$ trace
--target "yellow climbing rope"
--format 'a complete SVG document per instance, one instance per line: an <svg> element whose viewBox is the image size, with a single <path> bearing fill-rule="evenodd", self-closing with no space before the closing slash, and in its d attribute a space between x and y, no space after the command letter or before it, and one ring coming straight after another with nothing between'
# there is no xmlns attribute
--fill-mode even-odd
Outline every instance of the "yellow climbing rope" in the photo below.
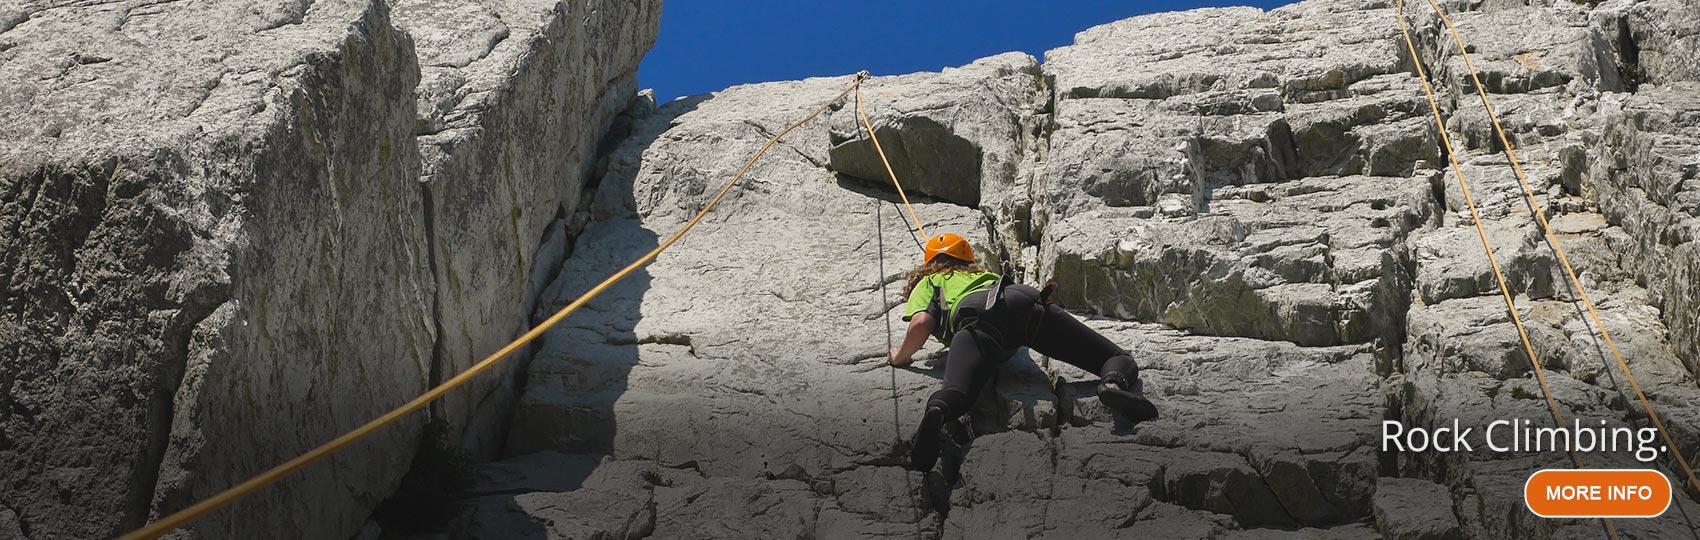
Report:
<svg viewBox="0 0 1700 540"><path fill-rule="evenodd" d="M1679 447L1646 397L1584 289L1565 253L1552 232L1543 210L1537 200L1491 103L1469 53L1459 32L1451 20L1434 0L1427 1L1449 30L1460 52L1485 109L1529 204L1549 245L1553 248L1566 274L1623 374L1687 478L1689 489L1700 495L1700 483Z"/></svg>
<svg viewBox="0 0 1700 540"><path fill-rule="evenodd" d="M558 311L542 323L459 374L403 405L349 432L224 491L122 536L118 540L152 540L278 481L298 470L312 464L423 407L497 364L519 348L534 340L550 328L616 283L646 264L675 243L696 225L779 139L797 127L813 119L859 87L865 77L857 76L847 88L804 118L790 125L771 137L707 204L680 229L655 248L609 277Z"/></svg>
<svg viewBox="0 0 1700 540"><path fill-rule="evenodd" d="M861 95L858 87L853 90L857 116L860 122L865 129L896 190L914 223L916 230L920 232L922 237L927 237L926 231L921 221L907 197L890 164L876 135L874 129L863 112ZM858 80L865 79L866 71L858 75Z"/></svg>
<svg viewBox="0 0 1700 540"><path fill-rule="evenodd" d="M1412 63L1429 103L1452 170L1463 193L1475 227L1527 357L1533 369L1549 409L1557 425L1564 425L1563 417L1552 395L1542 367L1536 355L1496 258L1481 221L1473 196L1463 175L1452 146L1444 120L1439 110L1433 90L1425 76L1420 57L1410 33L1403 11L1404 0L1398 0L1396 17L1409 52ZM1601 518L1612 540L1617 538L1616 528L1610 519ZM1568 453L1578 468L1586 468L1580 455L1573 447Z"/></svg>

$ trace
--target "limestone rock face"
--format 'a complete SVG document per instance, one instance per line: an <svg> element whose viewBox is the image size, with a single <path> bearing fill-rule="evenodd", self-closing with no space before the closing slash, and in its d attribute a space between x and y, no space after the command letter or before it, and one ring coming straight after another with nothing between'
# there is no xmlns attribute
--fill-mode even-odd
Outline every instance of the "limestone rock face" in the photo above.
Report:
<svg viewBox="0 0 1700 540"><path fill-rule="evenodd" d="M985 209L997 222L1001 248L1012 251L1031 241L1025 223L1032 203L1027 179L1016 160L1036 144L1032 114L1043 86L1038 62L1027 54L1007 53L937 74L923 73L876 81L863 89L863 107L898 178L916 196ZM854 105L835 111L828 119L833 147L828 154L830 167L836 172L889 190L889 175L856 116Z"/></svg>
<svg viewBox="0 0 1700 540"><path fill-rule="evenodd" d="M438 336L432 369L434 383L458 373L529 329L528 316L537 291L523 285L534 275L549 277L559 269L559 256L539 258L548 228L566 229L565 218L575 210L602 136L636 93L636 65L655 38L660 12L659 1L617 2L601 6L547 1L484 3L465 0L410 0L396 3L396 24L418 38L422 78L418 93L418 141L433 266L437 290L435 313ZM452 442L479 455L493 455L499 448L508 413L518 392L515 376L527 359L522 353L489 376L433 405L433 417L449 424Z"/></svg>
<svg viewBox="0 0 1700 540"><path fill-rule="evenodd" d="M1113 210L1089 212L1054 225L1049 232L1056 238L1052 276L1067 287L1059 300L1121 318L1162 322L1201 333L1292 341L1304 345L1335 345L1397 339L1402 329L1401 307L1406 304L1411 284L1406 237L1435 217L1434 200L1427 182L1353 176L1299 181L1220 194L1208 216L1169 217L1138 210L1130 213Z"/></svg>
<svg viewBox="0 0 1700 540"><path fill-rule="evenodd" d="M1034 211L1046 238L1040 249L1052 277L1068 285L1065 304L1123 318L1164 323L1209 334L1287 340L1312 346L1397 341L1410 284L1406 238L1436 215L1430 185L1412 173L1419 163L1438 159L1419 86L1401 71L1406 61L1388 27L1363 27L1350 22L1377 12L1342 3L1311 2L1265 13L1247 7L1172 13L1119 21L1080 33L1074 46L1048 52L1044 69L1053 86L1054 130L1048 140L1042 204Z"/></svg>
<svg viewBox="0 0 1700 540"><path fill-rule="evenodd" d="M439 538L906 538L1547 539L1597 536L1596 521L1538 519L1523 508L1521 486L1532 469L1573 466L1565 452L1406 453L1381 449L1381 424L1485 426L1496 419L1644 427L1653 412L1669 427L1670 449L1650 461L1628 452L1583 452L1587 467L1669 468L1668 453L1700 454L1699 198L1700 90L1694 0L1450 0L1440 3L1471 45L1468 65L1426 1L1405 6L1415 51L1407 48L1388 0L1311 0L1277 9L1208 9L1131 18L1088 29L1041 59L1015 52L932 73L874 77L862 83L863 105L927 232L963 233L988 265L1029 282L1058 281L1058 302L1133 355L1161 418L1131 427L1095 399L1096 376L1026 349L1001 364L969 416L951 421L939 471L907 471L909 440L947 355L931 342L910 369L888 368L884 354L900 333L903 276L919 262L919 238L849 101L838 101L769 150L695 230L499 369L399 426L179 534L183 538L381 538L398 534L366 520L418 455L426 420L475 458ZM0 539L107 537L209 494L366 420L463 369L662 242L687 222L768 138L848 88L851 75L744 85L662 104L635 92L634 68L655 35L660 2L322 1L315 3L32 4L0 10L0 246L0 371ZM1681 511L1617 524L1623 538L1685 538ZM1415 69L1429 72L1445 127L1436 125ZM1600 340L1584 292L1614 339ZM1498 115L1489 117L1474 92L1490 93Z"/></svg>
<svg viewBox="0 0 1700 540"><path fill-rule="evenodd" d="M965 233L985 260L1030 281L1058 280L1058 301L1133 354L1162 418L1126 426L1093 397L1097 377L1025 349L1003 364L973 413L951 428L940 470L923 476L902 467L925 397L939 385L941 350L929 343L917 368L893 370L882 363L887 327L898 334L901 277L919 259L909 223L847 100L780 141L691 235L548 334L532 365L507 438L507 459L484 467L494 486L470 489L453 537L475 539L522 528L537 537L1092 538L1551 538L1595 535L1596 523L1537 519L1521 508L1521 482L1533 469L1567 465L1563 452L1419 454L1380 451L1381 422L1392 418L1416 427L1522 418L1544 427L1553 421L1534 375L1537 364L1565 418L1636 427L1645 413L1601 341L1529 206L1442 21L1421 4L1408 7L1416 55L1405 48L1391 2L1314 0L1270 11L1236 7L1137 17L1087 30L1039 61L1005 54L941 72L872 78L863 84L864 105L928 232ZM1692 298L1682 225L1692 145L1692 87L1636 75L1686 78L1674 56L1640 68L1625 43L1679 43L1687 34L1645 29L1647 14L1680 10L1675 1L1580 6L1566 2L1444 2L1463 33L1554 234L1681 453L1700 451L1700 393L1690 361ZM536 318L571 300L678 229L765 140L850 84L847 76L740 86L655 107L642 102L624 114L631 126L581 216L590 222L539 303ZM1527 359L1477 232L1487 235L1539 362ZM1684 535L1680 516L1618 524L1628 538ZM1432 73L1452 147L1444 145L1414 70L1417 61ZM1627 453L1588 453L1588 466L1652 467ZM1479 213L1471 214L1447 158L1456 155Z"/></svg>
<svg viewBox="0 0 1700 540"><path fill-rule="evenodd" d="M552 330L532 366L528 386L516 412L507 451L520 454L543 450L609 453L620 459L657 459L670 464L690 462L711 476L781 474L794 466L813 475L885 457L893 434L890 424L862 422L870 411L890 412L888 375L868 362L883 355L883 326L889 307L876 288L899 278L917 249L894 205L870 196L875 188L827 169L830 129L823 120L798 129L751 170L745 184L731 192L705 223L655 261ZM764 141L846 87L849 77L732 88L709 99L691 98L671 103L635 123L632 138L614 151L589 212L600 219L589 225L538 309L541 317L653 247L700 208ZM947 203L920 203L917 207L930 229L962 231L977 245L986 246L985 220L977 211ZM928 379L917 374L899 382L908 402L918 402ZM777 437L772 432L797 433L797 422L832 428L807 437ZM883 230L887 275L878 273L876 230ZM788 413L757 413L773 400L782 400ZM819 279L816 270L838 267L839 279ZM707 277L716 284L708 290L691 287ZM655 295L656 289L697 291ZM761 451L740 451L759 440ZM843 399L858 399L858 407L843 406ZM856 268L844 261L868 261Z"/></svg>
<svg viewBox="0 0 1700 540"><path fill-rule="evenodd" d="M1383 533L1384 538L1396 540L1456 540L1462 538L1458 520L1450 508L1450 495L1444 486L1421 480L1404 478L1387 478L1379 480L1374 499L1376 521Z"/></svg>
<svg viewBox="0 0 1700 540"><path fill-rule="evenodd" d="M9 352L0 368L0 538L109 538L216 492L378 416L503 343L527 323L527 278L559 267L533 264L534 252L565 243L567 224L549 224L574 206L602 134L634 94L636 61L653 40L660 2L623 2L618 5L335 1L311 2L30 3L0 7L0 208L0 346ZM357 446L176 534L180 538L351 538L363 530L373 507L393 493L419 445L423 414L379 432ZM514 385L510 374L432 411L461 436L455 443L494 453Z"/></svg>
<svg viewBox="0 0 1700 540"><path fill-rule="evenodd" d="M1700 192L1693 183L1700 173L1700 84L1684 82L1628 96L1604 106L1603 134L1607 146L1598 150L1599 159L1589 169L1602 209L1613 223L1620 223L1628 237L1622 246L1634 254L1632 270L1647 278L1647 286L1663 304L1662 312L1691 371L1700 370L1700 306L1694 305L1700 293L1695 279L1700 271Z"/></svg>
<svg viewBox="0 0 1700 540"><path fill-rule="evenodd" d="M1700 13L1695 12L1693 1L1675 0L1662 0L1649 2L1613 3L1599 19L1603 31L1616 31L1616 51L1621 62L1630 69L1626 76L1630 83L1645 82L1660 84L1700 80L1700 59L1689 53L1700 44Z"/></svg>
<svg viewBox="0 0 1700 540"><path fill-rule="evenodd" d="M163 510L181 508L362 423L425 388L431 345L429 277L410 95L418 75L411 40L393 27L386 4L365 2L318 2L308 15L215 2L153 4L31 5L5 32L0 160L3 282L0 340L8 352L0 378L1 476L0 503L12 510L31 539L111 537ZM334 466L303 471L288 491L269 491L192 527L191 537L320 537L358 530L367 510L391 491L418 439L419 420L377 434L363 453L340 456Z"/></svg>

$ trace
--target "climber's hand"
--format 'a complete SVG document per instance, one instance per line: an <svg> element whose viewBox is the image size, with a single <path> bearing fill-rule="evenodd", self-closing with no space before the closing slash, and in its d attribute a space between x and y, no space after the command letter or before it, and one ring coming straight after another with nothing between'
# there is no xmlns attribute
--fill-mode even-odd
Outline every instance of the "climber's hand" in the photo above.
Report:
<svg viewBox="0 0 1700 540"><path fill-rule="evenodd" d="M900 348L893 348L888 351L888 362L892 365L898 367L903 367L907 366L913 362L912 356L907 355L901 355L901 351Z"/></svg>

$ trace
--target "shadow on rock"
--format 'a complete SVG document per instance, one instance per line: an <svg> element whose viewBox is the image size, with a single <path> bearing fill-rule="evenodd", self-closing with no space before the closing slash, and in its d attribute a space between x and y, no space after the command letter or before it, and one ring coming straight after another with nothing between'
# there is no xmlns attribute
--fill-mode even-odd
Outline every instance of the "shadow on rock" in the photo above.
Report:
<svg viewBox="0 0 1700 540"><path fill-rule="evenodd" d="M646 536L655 527L654 487L669 485L668 471L624 471L612 458L620 431L616 407L629 392L629 379L640 358L640 350L687 348L664 336L640 337L636 328L643 316L641 309L654 279L647 268L638 268L551 328L534 346L533 358L523 382L524 392L515 407L504 452L508 459L473 467L469 485L460 492L462 510L449 527L449 537L539 539L583 536L621 538ZM609 131L618 144L604 144L596 163L598 181L587 186L578 209L567 219L569 229L577 228L554 277L535 300L532 324L539 324L610 276L659 245L660 235L646 227L637 212L633 186L643 153L664 130L668 119L692 111L705 96L680 99L657 110L651 102L635 103Z"/></svg>

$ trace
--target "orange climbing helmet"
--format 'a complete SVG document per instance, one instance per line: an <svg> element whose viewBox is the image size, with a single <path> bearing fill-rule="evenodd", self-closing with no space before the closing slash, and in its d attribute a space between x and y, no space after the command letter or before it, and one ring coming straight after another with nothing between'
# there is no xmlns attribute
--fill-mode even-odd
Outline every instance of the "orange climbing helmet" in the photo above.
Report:
<svg viewBox="0 0 1700 540"><path fill-rule="evenodd" d="M930 237L925 246L924 263L931 263L936 256L942 254L967 262L971 262L975 260L973 251L967 240L957 234L949 233L944 233Z"/></svg>

